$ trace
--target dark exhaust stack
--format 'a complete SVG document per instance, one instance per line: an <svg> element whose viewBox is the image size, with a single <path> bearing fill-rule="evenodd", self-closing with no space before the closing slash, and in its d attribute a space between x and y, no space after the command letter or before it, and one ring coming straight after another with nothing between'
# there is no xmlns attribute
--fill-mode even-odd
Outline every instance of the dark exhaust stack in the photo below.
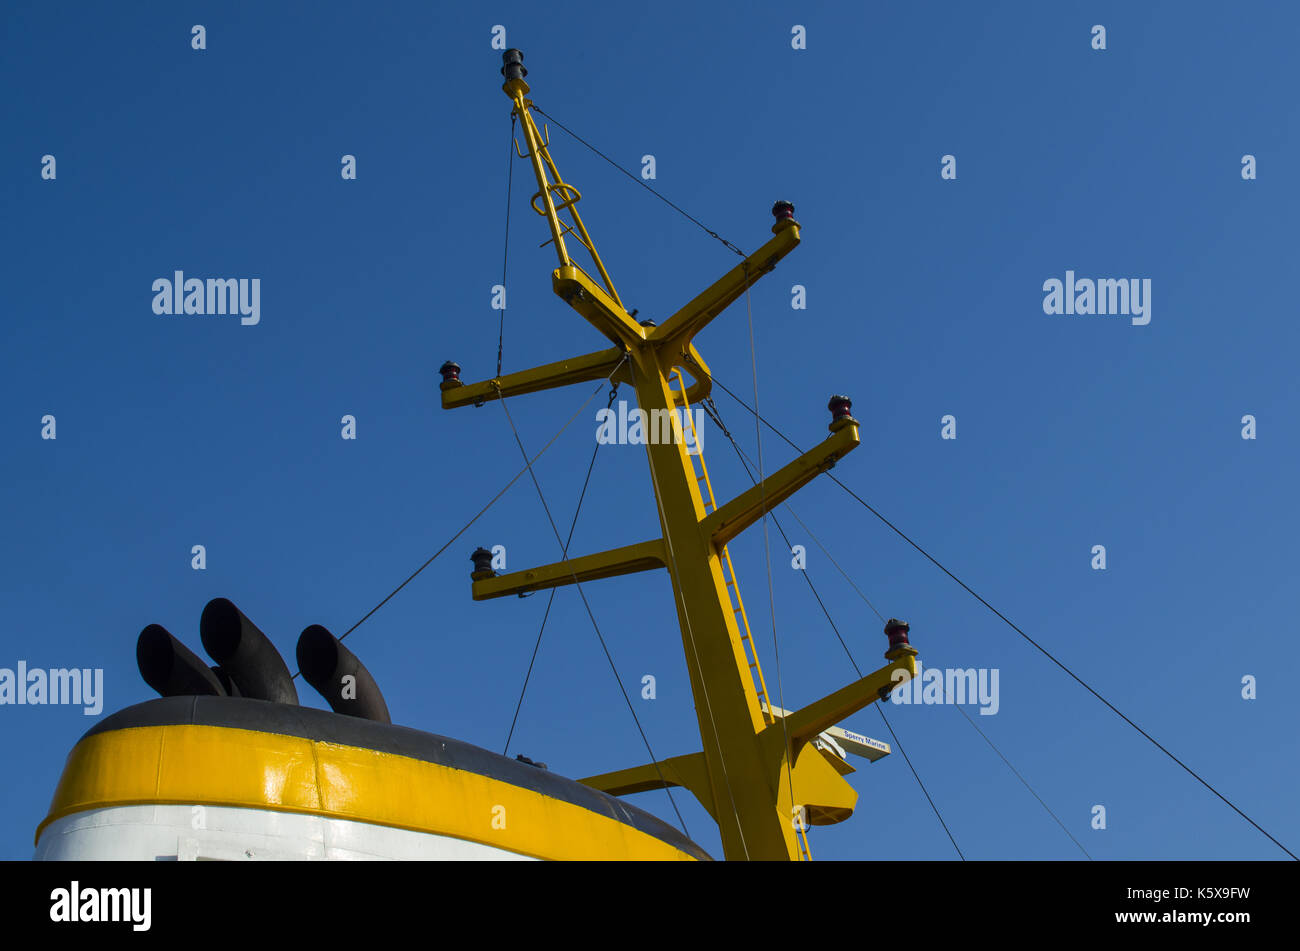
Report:
<svg viewBox="0 0 1300 951"><path fill-rule="evenodd" d="M220 680L204 662L160 625L151 623L141 631L137 643L137 663L141 674L146 683L163 697L203 695L223 696L227 694Z"/></svg>
<svg viewBox="0 0 1300 951"><path fill-rule="evenodd" d="M235 684L243 697L297 705L298 698L287 666L268 638L231 602L224 598L216 598L208 603L201 616L200 633L204 648Z"/></svg>
<svg viewBox="0 0 1300 951"><path fill-rule="evenodd" d="M227 671L223 668L219 666L210 666L210 670L220 683L225 692L228 696L237 698L242 696L238 686L234 682Z"/></svg>
<svg viewBox="0 0 1300 951"><path fill-rule="evenodd" d="M385 700L373 677L359 659L322 625L312 625L303 630L297 645L296 654L299 668L305 680L321 694L335 712L388 724L392 722Z"/></svg>

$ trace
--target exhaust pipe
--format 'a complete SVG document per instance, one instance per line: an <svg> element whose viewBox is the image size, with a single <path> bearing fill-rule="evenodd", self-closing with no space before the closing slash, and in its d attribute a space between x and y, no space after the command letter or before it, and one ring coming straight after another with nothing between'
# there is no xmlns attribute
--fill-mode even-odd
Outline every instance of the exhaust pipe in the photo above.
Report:
<svg viewBox="0 0 1300 951"><path fill-rule="evenodd" d="M210 670L220 683L226 694L231 697L237 698L243 696L238 687L234 682L227 671L223 668L219 666L210 666Z"/></svg>
<svg viewBox="0 0 1300 951"><path fill-rule="evenodd" d="M322 625L311 625L302 632L296 650L298 666L304 678L327 701L334 712L388 724L392 722L385 700L373 677L359 659Z"/></svg>
<svg viewBox="0 0 1300 951"><path fill-rule="evenodd" d="M151 623L141 631L137 643L137 665L146 683L163 697L200 695L225 696L228 692L223 686L218 676L197 656L160 625Z"/></svg>
<svg viewBox="0 0 1300 951"><path fill-rule="evenodd" d="M200 636L205 649L236 685L243 697L296 705L298 697L286 664L268 638L231 602L224 598L215 598L203 610L200 623Z"/></svg>

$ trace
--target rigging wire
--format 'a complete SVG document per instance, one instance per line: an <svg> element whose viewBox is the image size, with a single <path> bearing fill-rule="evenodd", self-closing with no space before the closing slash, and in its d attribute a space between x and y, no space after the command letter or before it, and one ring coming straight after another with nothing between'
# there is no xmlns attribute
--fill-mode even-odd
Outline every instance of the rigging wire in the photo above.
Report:
<svg viewBox="0 0 1300 951"><path fill-rule="evenodd" d="M949 828L943 819L937 807L920 778L918 773L913 765L890 722L886 716L880 703L875 703L874 706L884 722L890 734L913 774L950 840L962 861L966 861L965 857L955 840Z"/></svg>
<svg viewBox="0 0 1300 951"><path fill-rule="evenodd" d="M799 517L787 502L785 506L790 514L809 536L828 559L852 587L882 623L886 621L885 617L875 606L860 588L840 565L817 537Z"/></svg>
<svg viewBox="0 0 1300 951"><path fill-rule="evenodd" d="M547 604L536 641L521 690L503 752L503 756L507 754L523 701L554 600L558 589L553 587L550 591ZM568 534L563 549L566 556L570 546L601 443L598 440L592 454ZM618 391L619 385L616 381L610 391L607 407L611 408Z"/></svg>
<svg viewBox="0 0 1300 951"><path fill-rule="evenodd" d="M1069 837L1085 856L1092 862L1092 857L1056 814L1050 808L1025 779L979 727L973 718L964 710L960 704L952 703L951 705L964 717L1023 784Z"/></svg>
<svg viewBox="0 0 1300 951"><path fill-rule="evenodd" d="M1051 661L1213 794L1294 860L1300 861L1297 856L1174 754L1156 740L1077 675L1072 670L1005 616L840 480L828 472L828 477L886 525ZM712 380L797 452L804 451L776 427L713 375Z"/></svg>
<svg viewBox="0 0 1300 951"><path fill-rule="evenodd" d="M562 130L634 181L641 185L653 194L699 227L730 250L743 258L747 256L745 252L675 204L646 183L643 179L624 168L534 103L532 103L533 110L545 117Z"/></svg>
<svg viewBox="0 0 1300 951"><path fill-rule="evenodd" d="M755 428L757 444L758 485L760 489L760 508L763 513L763 533L775 666L780 706L785 709L775 614L774 593L768 526L768 513L766 505L761 432L757 410L758 404L758 381L748 262L744 262L745 289L755 406ZM785 715L780 717L784 744L787 781L792 808L796 805L792 773L792 753Z"/></svg>
<svg viewBox="0 0 1300 951"><path fill-rule="evenodd" d="M339 637L339 641L343 640L380 609L445 551L471 527L531 468L531 464L541 457L582 413L591 401L609 381L607 377L550 440L477 513L438 550L373 608ZM302 673L298 671L293 674L291 679L295 679Z"/></svg>
<svg viewBox="0 0 1300 951"><path fill-rule="evenodd" d="M616 681L661 782L685 835L689 837L685 822L677 806L647 737L633 706L581 584L577 579L576 572L571 569L573 582L581 598ZM567 551L529 458L509 410L505 397L497 386L498 397L517 443L526 463L525 467L530 476L557 541L561 544L562 556L561 561L567 562ZM615 374L627 360L626 355L614 369Z"/></svg>

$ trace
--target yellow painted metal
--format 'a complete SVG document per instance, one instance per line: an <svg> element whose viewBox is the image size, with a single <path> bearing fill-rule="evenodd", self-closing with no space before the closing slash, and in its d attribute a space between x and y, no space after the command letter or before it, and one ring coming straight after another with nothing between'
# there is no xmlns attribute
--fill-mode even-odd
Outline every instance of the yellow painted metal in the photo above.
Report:
<svg viewBox="0 0 1300 951"><path fill-rule="evenodd" d="M833 436L758 483L712 513L703 521L702 530L710 536L715 544L722 545L759 520L765 512L782 503L819 474L831 468L837 460L859 444L858 424L856 420L845 418L840 420Z"/></svg>
<svg viewBox="0 0 1300 951"><path fill-rule="evenodd" d="M556 269L552 275L553 291L615 343L642 342L647 332L623 309L622 305L599 288L585 272L575 265L569 264Z"/></svg>
<svg viewBox="0 0 1300 951"><path fill-rule="evenodd" d="M579 781L593 788L615 795L625 795L655 790L671 786L681 786L691 791L716 821L716 805L711 798L707 764L702 753L693 753L631 768L585 778Z"/></svg>
<svg viewBox="0 0 1300 951"><path fill-rule="evenodd" d="M549 151L549 136L539 132L529 110L531 103L526 97L530 86L522 79L511 79L502 87L514 103L513 113L518 119L529 148L527 153L520 152L521 156L530 159L540 189L531 202L533 208L548 220L561 268L575 267L564 242L563 234L576 228L576 237L588 250L605 286L605 290L622 312L623 306L611 279L598 254L575 205L581 197L576 188L563 182ZM560 210L567 210L573 221L573 228L568 228L557 215ZM552 196L553 191L560 193L561 201L557 207ZM537 205L539 197L544 201L544 208ZM548 180L548 171L555 181Z"/></svg>
<svg viewBox="0 0 1300 951"><path fill-rule="evenodd" d="M475 580L472 586L473 600L482 600L552 588L647 570L667 568L667 562L662 539L655 539L634 545L512 573Z"/></svg>
<svg viewBox="0 0 1300 951"><path fill-rule="evenodd" d="M685 344L764 275L773 269L777 263L800 243L800 230L798 224L790 221L787 227L777 229L774 237L732 269L720 279L685 305L651 333L652 342L664 345L671 350L685 349Z"/></svg>
<svg viewBox="0 0 1300 951"><path fill-rule="evenodd" d="M890 745L834 725L817 737L832 742L841 750L866 759L871 762L875 762L892 753ZM824 746L823 750L841 773L845 774L856 771L839 753L834 753ZM775 706L772 712L778 717L788 716L790 712Z"/></svg>
<svg viewBox="0 0 1300 951"><path fill-rule="evenodd" d="M727 548L724 544L720 549L724 567L724 580L729 592L729 596L733 598L742 623L741 641L746 648L750 667L756 679L760 705L769 724L776 722L771 710L772 706L761 665L731 557ZM705 502L706 509L710 514L717 509L716 500L704 456L700 439L691 410L686 386L680 368L674 368L673 373L677 380L685 418L691 434L691 444L695 450L690 457L697 459L702 473L696 482L703 481L707 491Z"/></svg>
<svg viewBox="0 0 1300 951"><path fill-rule="evenodd" d="M350 820L464 839L539 858L570 859L692 860L694 856L612 817L483 774L367 748L267 732L202 725L180 724L114 730L85 736L70 753L48 813L36 830L36 841L51 822L79 812L130 805L191 804L271 810Z"/></svg>
<svg viewBox="0 0 1300 951"><path fill-rule="evenodd" d="M789 735L791 744L797 747L850 716L879 698L883 689L886 693L898 684L915 676L917 651L909 646L894 648L886 656L892 663L829 695L784 717L785 732ZM906 677L898 677L899 673L905 673Z"/></svg>
<svg viewBox="0 0 1300 951"><path fill-rule="evenodd" d="M627 373L614 373L625 356L622 348L611 348L516 373L506 374L499 378L472 385L464 385L456 381L441 383L442 405L445 409L477 404L503 396L510 397L532 393L559 386L608 378L613 373L613 381L626 382Z"/></svg>
<svg viewBox="0 0 1300 951"><path fill-rule="evenodd" d="M798 859L810 856L799 816L816 825L844 821L854 810L857 794L810 740L825 728L889 693L898 669L915 674L915 651L904 647L888 653L889 665L776 722L762 677L751 676L752 635L730 596L735 576L726 543L860 444L857 421L847 416L832 424L830 437L729 502L717 506L710 478L698 476L684 438L645 445L662 532L661 539L495 578L476 576L473 597L486 598L666 565L670 577L702 745L700 752L585 779L586 784L620 795L677 785L690 789L717 822L727 858ZM442 405L453 408L593 379L612 372L635 389L639 408L652 417L707 396L711 383L708 368L693 345L693 337L800 243L800 227L792 219L777 222L771 239L657 327L642 327L625 309L576 209L580 193L561 178L550 153L549 140L531 118L528 83L516 77L503 85L519 119L538 186L533 207L546 217L560 264L551 276L554 292L614 343L614 348L475 384L444 383ZM572 261L564 238L573 237L590 252L603 288ZM572 227L558 217L563 210L573 219ZM695 381L687 388L682 370Z"/></svg>

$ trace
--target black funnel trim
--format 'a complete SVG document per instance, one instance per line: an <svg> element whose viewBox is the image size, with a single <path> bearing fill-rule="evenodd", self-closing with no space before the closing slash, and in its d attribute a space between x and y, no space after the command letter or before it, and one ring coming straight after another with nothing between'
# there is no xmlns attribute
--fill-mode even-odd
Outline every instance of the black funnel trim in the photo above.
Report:
<svg viewBox="0 0 1300 951"><path fill-rule="evenodd" d="M374 679L362 662L327 629L320 625L311 625L302 632L297 645L296 654L299 668L304 678L327 701L334 712L387 724L392 722L385 700Z"/></svg>
<svg viewBox="0 0 1300 951"><path fill-rule="evenodd" d="M216 598L208 603L201 616L200 633L204 648L237 686L242 697L297 705L298 697L286 664L269 639L231 602L224 598Z"/></svg>
<svg viewBox="0 0 1300 951"><path fill-rule="evenodd" d="M141 674L146 683L163 697L205 695L223 696L227 694L220 681L203 661L160 625L151 623L141 631L137 643L137 663Z"/></svg>

